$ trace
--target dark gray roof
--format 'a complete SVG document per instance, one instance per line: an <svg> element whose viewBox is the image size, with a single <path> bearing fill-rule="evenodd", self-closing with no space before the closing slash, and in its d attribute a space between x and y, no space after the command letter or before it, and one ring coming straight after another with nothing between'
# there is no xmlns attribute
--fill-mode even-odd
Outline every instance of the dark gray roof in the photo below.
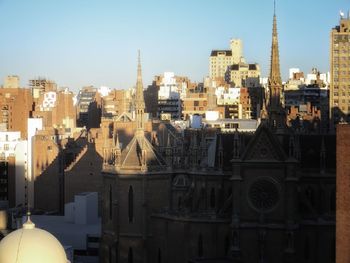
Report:
<svg viewBox="0 0 350 263"><path fill-rule="evenodd" d="M211 55L212 56L217 56L219 52L223 52L227 53L224 55L228 56L232 56L232 51L230 50L212 50Z"/></svg>

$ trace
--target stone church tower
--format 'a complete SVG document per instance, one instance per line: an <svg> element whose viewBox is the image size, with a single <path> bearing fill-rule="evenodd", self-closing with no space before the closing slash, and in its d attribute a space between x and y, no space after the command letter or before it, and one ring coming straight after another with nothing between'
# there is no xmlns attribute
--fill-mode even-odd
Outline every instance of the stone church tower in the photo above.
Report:
<svg viewBox="0 0 350 263"><path fill-rule="evenodd" d="M133 137L129 143L121 149L118 132L122 132L114 127L110 127L110 132L112 135L112 145L106 148L102 173L104 180L103 232L101 248L102 262L147 262L149 247L149 238L150 232L149 228L150 213L167 205L168 201L168 174L164 173L165 167L165 162L153 146L145 135L145 118L144 113L145 105L143 95L143 88L141 71L140 54L139 55L138 62L135 101L135 108L136 114L135 118L136 126Z"/></svg>
<svg viewBox="0 0 350 263"><path fill-rule="evenodd" d="M118 123L109 125L107 134L112 141L106 148L103 169L104 186L101 255L101 262L141 263L148 262L152 263L247 262L269 263L291 262L320 262L325 263L334 262L335 249L332 245L335 232L335 173L335 141L332 135L297 134L285 127L285 116L281 98L282 87L279 63L276 15L274 13L269 85L270 93L269 103L264 108L267 119L262 123L254 134L241 132L225 133L215 129L185 129L180 132L169 123L160 122L157 129L152 129L152 136L146 133L140 59L138 65L135 104L136 114L133 137L128 140L120 140L123 130Z"/></svg>

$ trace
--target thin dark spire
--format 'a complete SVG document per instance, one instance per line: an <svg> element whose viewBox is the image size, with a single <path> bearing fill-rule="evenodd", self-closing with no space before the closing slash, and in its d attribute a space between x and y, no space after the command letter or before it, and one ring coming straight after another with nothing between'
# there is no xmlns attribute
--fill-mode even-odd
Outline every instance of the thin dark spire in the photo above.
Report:
<svg viewBox="0 0 350 263"><path fill-rule="evenodd" d="M274 0L274 17L276 13L276 1Z"/></svg>
<svg viewBox="0 0 350 263"><path fill-rule="evenodd" d="M285 112L281 101L282 91L282 80L280 71L279 52L279 48L277 27L276 8L276 4L275 0L274 1L274 5L273 26L272 33L271 56L271 60L269 80L269 114L268 112L269 117L269 121L272 127L276 128L280 131L284 130L285 124Z"/></svg>
<svg viewBox="0 0 350 263"><path fill-rule="evenodd" d="M279 53L278 35L277 30L277 22L276 15L274 12L273 21L272 39L271 50L271 60L269 80L270 96L269 107L279 107L280 105L280 100L282 85L282 81L280 72ZM275 0L274 3L275 5Z"/></svg>
<svg viewBox="0 0 350 263"><path fill-rule="evenodd" d="M280 66L279 61L279 46L278 42L277 23L276 15L274 12L273 21L272 40L271 53L271 57L270 76L270 81L272 81L276 83L277 84L281 84Z"/></svg>
<svg viewBox="0 0 350 263"><path fill-rule="evenodd" d="M137 130L139 131L143 131L144 129L144 115L145 105L143 91L142 74L141 65L140 50L138 50L138 57L137 76L136 90L135 103L136 116L137 126Z"/></svg>

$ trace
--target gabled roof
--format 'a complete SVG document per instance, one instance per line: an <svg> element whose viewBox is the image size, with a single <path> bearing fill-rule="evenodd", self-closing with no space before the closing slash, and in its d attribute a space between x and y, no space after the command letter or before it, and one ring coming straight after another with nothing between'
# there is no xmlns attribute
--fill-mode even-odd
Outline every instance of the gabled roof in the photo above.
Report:
<svg viewBox="0 0 350 263"><path fill-rule="evenodd" d="M122 114L117 117L116 121L123 122L129 122L133 121L131 114L127 113L128 112L123 112Z"/></svg>
<svg viewBox="0 0 350 263"><path fill-rule="evenodd" d="M260 125L257 130L254 136L247 146L246 149L242 155L241 160L254 160L258 161L261 160L268 161L266 160L277 161L283 161L287 159L287 156L281 145L274 134L272 133L266 125Z"/></svg>
<svg viewBox="0 0 350 263"><path fill-rule="evenodd" d="M230 50L212 50L211 52L211 56L218 56L218 54L225 54L225 56L232 56L232 51Z"/></svg>
<svg viewBox="0 0 350 263"><path fill-rule="evenodd" d="M121 165L120 169L135 170L151 170L157 167L162 167L166 165L165 161L151 144L148 139L147 139L142 134L141 136L135 135L128 145L123 149L121 157ZM144 161L142 156L144 151L146 157Z"/></svg>

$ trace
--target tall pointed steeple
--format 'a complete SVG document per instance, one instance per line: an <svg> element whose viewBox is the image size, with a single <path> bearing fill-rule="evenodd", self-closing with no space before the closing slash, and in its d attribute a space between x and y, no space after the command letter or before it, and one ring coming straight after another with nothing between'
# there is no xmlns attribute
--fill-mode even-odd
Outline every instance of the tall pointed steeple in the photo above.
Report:
<svg viewBox="0 0 350 263"><path fill-rule="evenodd" d="M145 105L143 91L142 77L141 64L140 55L140 51L138 51L138 59L137 78L136 89L135 104L136 116L137 128L137 132L141 134L144 130L144 115Z"/></svg>
<svg viewBox="0 0 350 263"><path fill-rule="evenodd" d="M268 108L269 122L271 127L275 129L282 133L286 125L286 116L285 111L282 105L281 99L282 91L282 82L280 70L279 55L278 37L277 30L277 22L276 15L275 0L274 5L273 26L272 35L271 56L271 60L269 80L269 103Z"/></svg>
<svg viewBox="0 0 350 263"><path fill-rule="evenodd" d="M275 0L274 2L274 7L273 24L272 37L271 56L271 60L269 80L270 96L270 107L279 107L281 103L280 102L281 93L282 87L282 83L280 71L279 54L278 38L277 29L277 23L275 7Z"/></svg>

